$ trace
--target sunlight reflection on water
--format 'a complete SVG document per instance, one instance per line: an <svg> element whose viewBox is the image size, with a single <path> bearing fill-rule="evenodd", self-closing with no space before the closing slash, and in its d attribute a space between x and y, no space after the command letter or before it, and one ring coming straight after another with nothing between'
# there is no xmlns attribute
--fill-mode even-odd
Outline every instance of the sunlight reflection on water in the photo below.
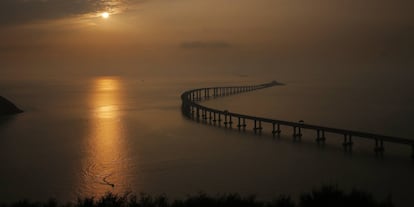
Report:
<svg viewBox="0 0 414 207"><path fill-rule="evenodd" d="M121 80L117 77L101 77L94 80L90 96L91 120L90 133L87 138L86 150L86 158L83 163L82 170L83 175L80 192L84 195L101 195L108 191L125 191L128 181L126 180L127 166L125 156L126 151L125 149L124 130L118 105L122 104L122 91Z"/></svg>

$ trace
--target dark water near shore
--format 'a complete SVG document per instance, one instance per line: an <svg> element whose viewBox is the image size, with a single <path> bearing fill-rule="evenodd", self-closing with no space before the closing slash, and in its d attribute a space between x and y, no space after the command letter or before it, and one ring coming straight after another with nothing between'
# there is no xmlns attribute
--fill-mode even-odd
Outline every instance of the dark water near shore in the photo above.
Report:
<svg viewBox="0 0 414 207"><path fill-rule="evenodd" d="M356 141L353 153L344 153L341 147L341 137L330 136L325 147L318 147L314 142L314 134L306 131L301 143L292 142L290 129L283 129L281 139L274 139L265 134L261 136L213 127L191 121L181 116L179 95L187 89L209 86L253 84L272 81L264 77L258 78L238 76L203 78L198 77L182 78L132 77L116 76L97 76L73 80L63 78L44 80L29 79L23 80L8 80L0 82L0 93L15 102L27 112L0 123L0 201L12 201L24 198L39 200L55 197L61 200L72 200L79 196L102 195L105 191L121 192L130 191L134 192L163 193L177 197L201 191L209 193L226 192L239 192L243 194L256 194L260 197L269 198L279 194L296 194L324 184L337 184L346 189L355 187L374 193L379 199L391 194L395 203L407 206L413 204L414 166L410 158L411 148L404 146L386 146L385 157L379 158L374 155L372 141ZM411 119L414 114L414 98L406 93L410 87L409 80L387 82L382 80L369 84L364 84L358 80L348 81L338 78L328 79L301 79L276 79L288 85L205 102L209 106L242 113L294 121L302 118L306 122L336 127L347 128L410 138L414 136Z"/></svg>

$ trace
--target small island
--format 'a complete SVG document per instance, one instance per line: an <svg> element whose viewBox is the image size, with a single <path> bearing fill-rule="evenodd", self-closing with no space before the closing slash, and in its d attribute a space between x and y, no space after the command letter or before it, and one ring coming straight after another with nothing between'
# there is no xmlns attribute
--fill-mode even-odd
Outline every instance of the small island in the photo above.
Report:
<svg viewBox="0 0 414 207"><path fill-rule="evenodd" d="M9 115L18 114L16 113L21 113L24 112L20 109L13 103L7 99L1 96L0 97L0 116Z"/></svg>

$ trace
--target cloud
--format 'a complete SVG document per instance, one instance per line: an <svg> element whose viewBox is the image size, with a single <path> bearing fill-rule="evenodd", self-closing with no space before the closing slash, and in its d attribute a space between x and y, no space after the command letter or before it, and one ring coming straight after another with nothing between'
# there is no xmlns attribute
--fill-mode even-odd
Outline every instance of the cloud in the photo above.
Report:
<svg viewBox="0 0 414 207"><path fill-rule="evenodd" d="M182 42L180 45L181 48L188 49L213 49L230 48L232 45L230 43L223 41L192 41L188 42Z"/></svg>
<svg viewBox="0 0 414 207"><path fill-rule="evenodd" d="M0 26L4 26L15 25L44 20L51 20L65 18L79 15L83 15L104 10L112 10L116 9L129 1L135 1L133 0L0 0Z"/></svg>

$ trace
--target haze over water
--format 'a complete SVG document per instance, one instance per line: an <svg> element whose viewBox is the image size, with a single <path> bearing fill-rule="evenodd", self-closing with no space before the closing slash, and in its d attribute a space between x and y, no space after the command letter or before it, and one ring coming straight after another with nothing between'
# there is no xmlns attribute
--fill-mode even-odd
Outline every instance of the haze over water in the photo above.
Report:
<svg viewBox="0 0 414 207"><path fill-rule="evenodd" d="M180 109L180 94L186 90L200 87L253 84L276 80L287 85L205 102L208 106L240 113L293 121L302 119L310 123L410 138L414 137L412 123L414 99L411 95L414 60L412 50L414 43L413 3L409 1L377 2L346 1L243 1L123 1L19 1L5 0L0 3L0 94L10 99L26 112L0 122L0 201L13 201L25 198L37 200L53 197L63 200L73 200L78 196L101 195L107 191L122 193L126 191L162 193L177 197L202 191L214 194L218 192L237 192L269 198L279 194L296 194L324 184L336 184L347 189L355 187L371 192L380 199L390 194L397 205L408 206L413 204L412 191L414 170L409 147L387 146L383 160L374 156L372 141L355 141L353 154L344 154L340 137L329 136L325 148L315 145L313 132L305 132L301 143L292 143L291 129L284 128L280 139L212 127L189 120L182 116ZM109 19L100 17L103 12L109 12Z"/></svg>

